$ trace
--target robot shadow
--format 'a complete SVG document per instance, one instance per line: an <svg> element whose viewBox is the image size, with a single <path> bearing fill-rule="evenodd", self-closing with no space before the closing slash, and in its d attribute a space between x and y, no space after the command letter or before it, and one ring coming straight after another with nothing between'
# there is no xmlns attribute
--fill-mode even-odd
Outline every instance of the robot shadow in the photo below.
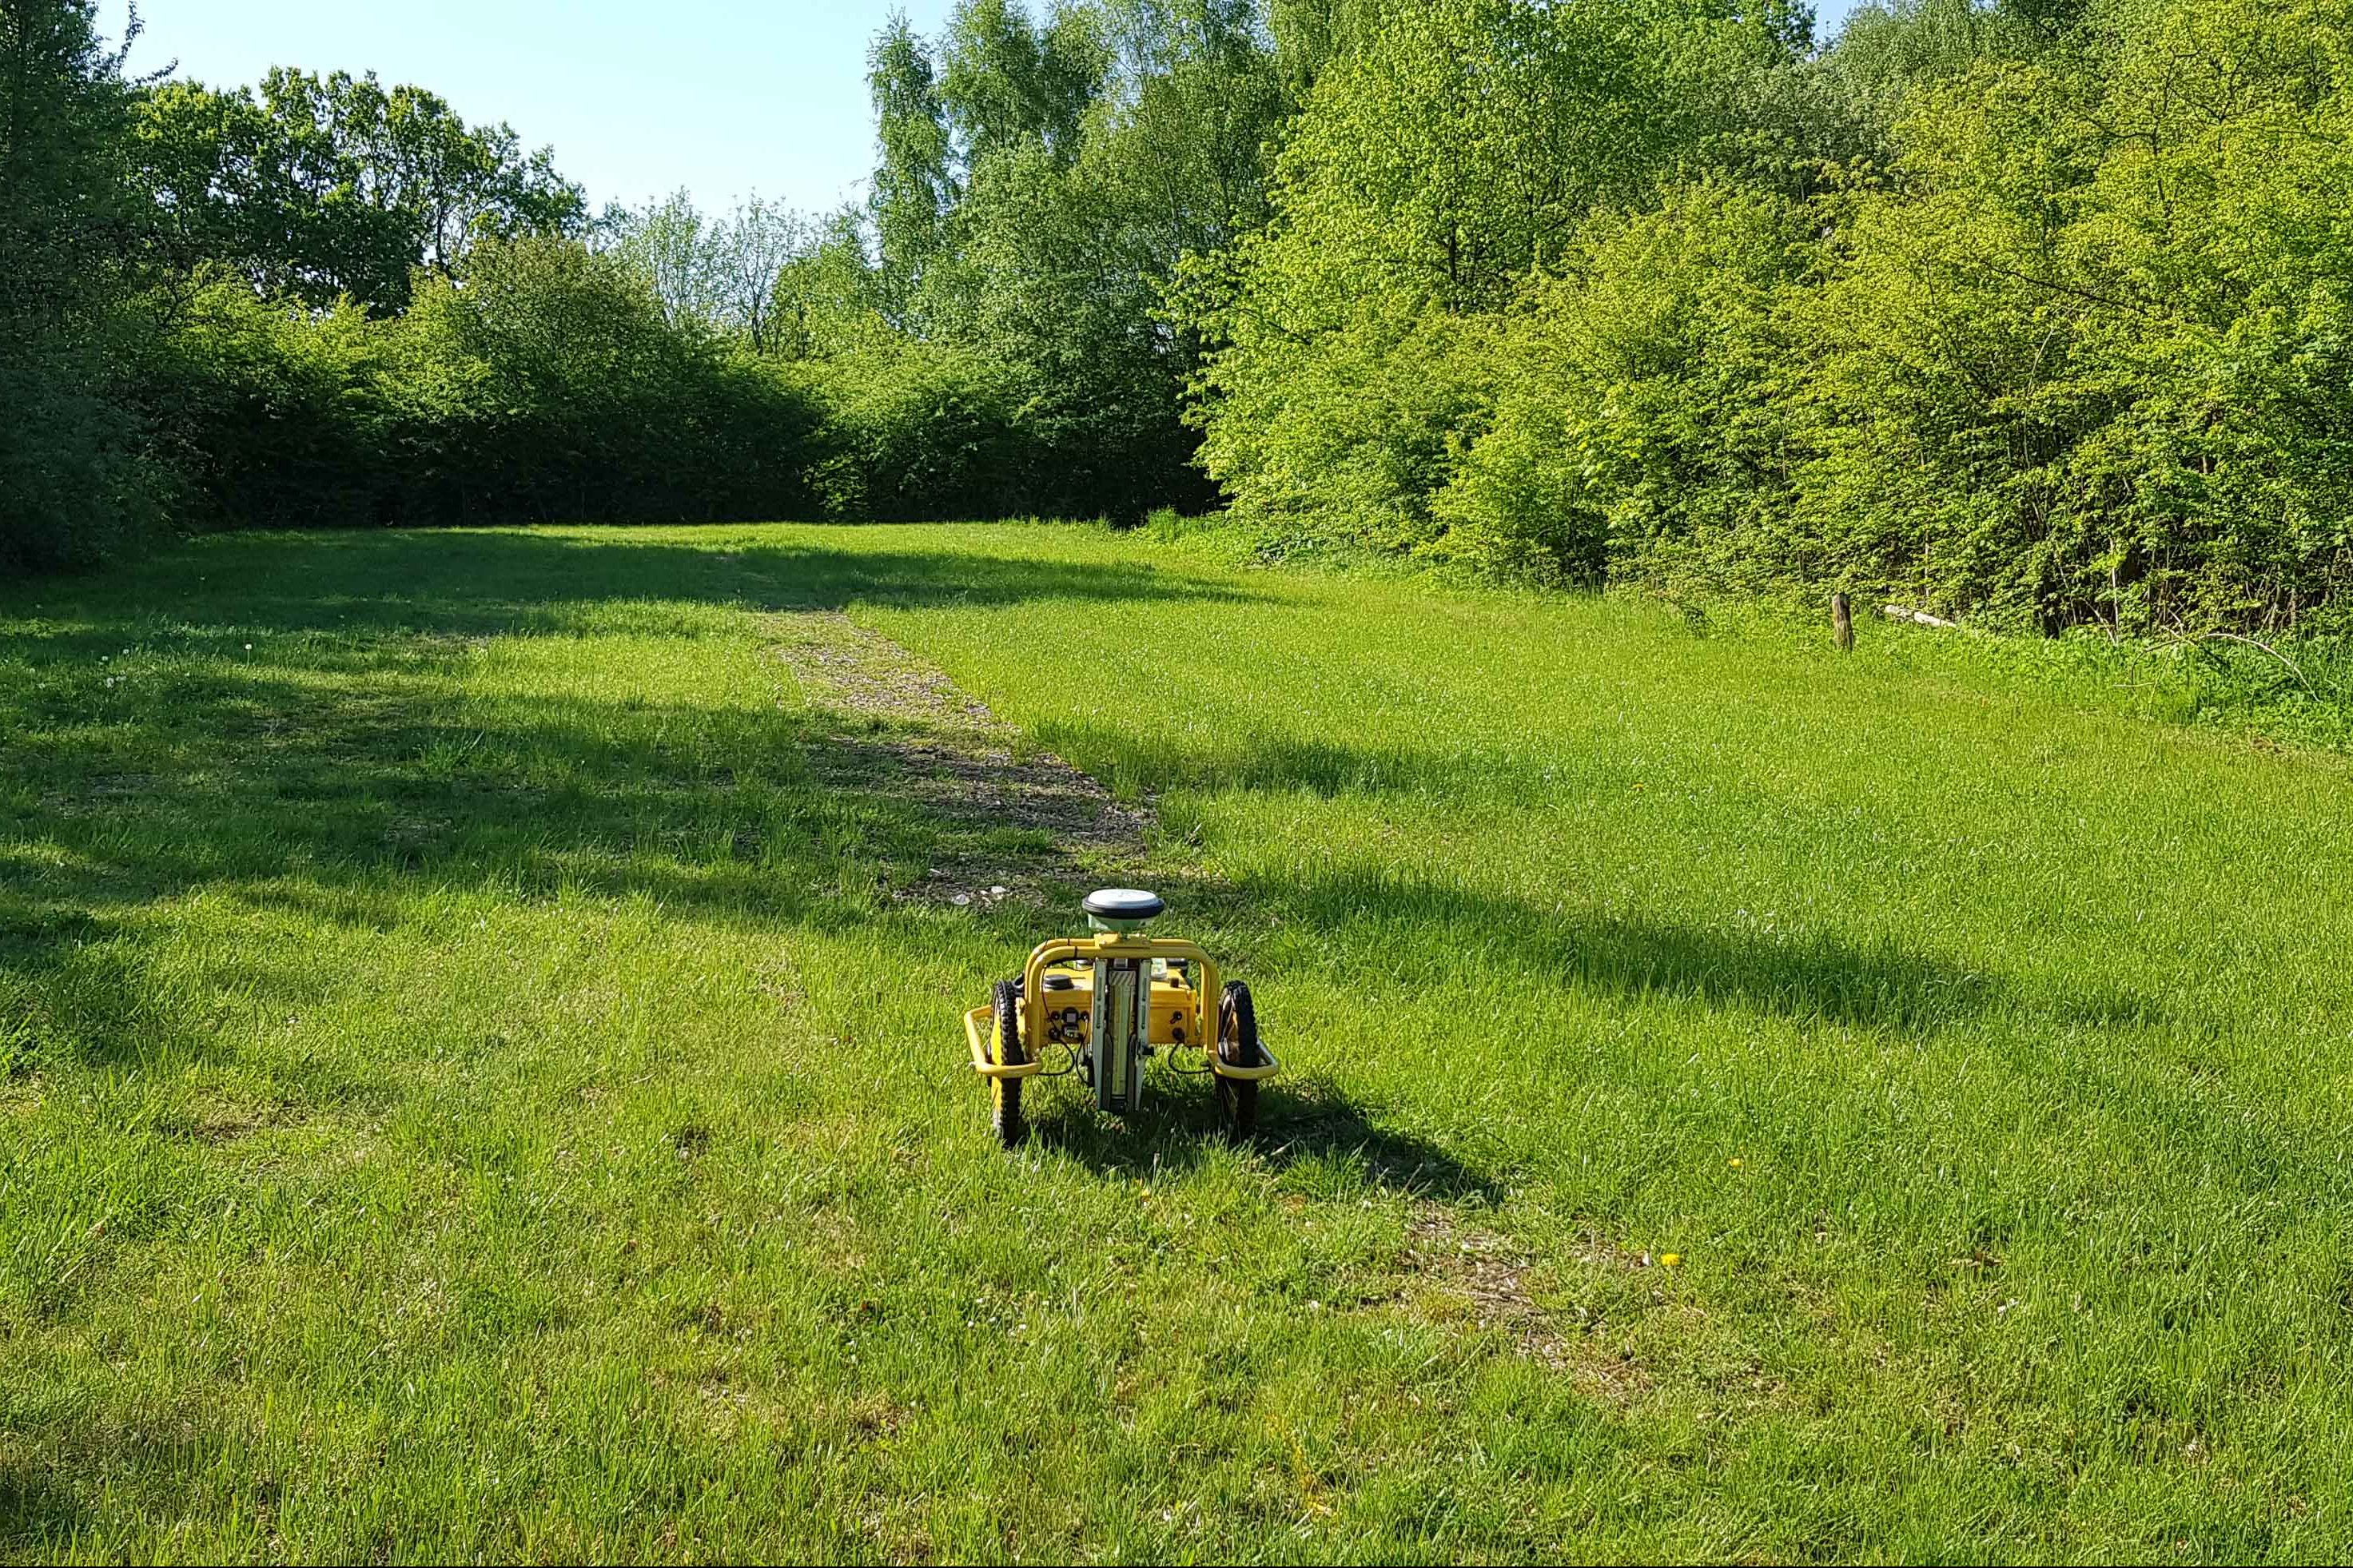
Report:
<svg viewBox="0 0 2353 1568"><path fill-rule="evenodd" d="M1225 1136L1210 1087L1166 1088L1165 1077L1155 1077L1154 1094L1135 1114L1117 1119L1098 1111L1079 1089L1059 1088L1028 1112L1029 1139L1032 1149L1072 1161L1108 1179L1134 1180L1197 1167L1215 1159L1238 1156L1274 1178L1304 1181L1319 1188L1359 1188L1451 1203L1493 1204L1504 1196L1504 1183L1430 1140L1393 1124L1325 1078L1276 1079L1263 1086L1255 1135L1239 1142Z"/></svg>

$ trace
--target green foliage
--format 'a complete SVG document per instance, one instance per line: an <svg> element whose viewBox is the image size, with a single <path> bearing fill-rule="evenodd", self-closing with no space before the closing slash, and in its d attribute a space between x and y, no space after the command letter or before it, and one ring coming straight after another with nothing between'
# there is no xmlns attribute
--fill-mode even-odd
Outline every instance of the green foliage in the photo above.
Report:
<svg viewBox="0 0 2353 1568"><path fill-rule="evenodd" d="M162 451L182 479L182 521L194 525L343 526L381 521L391 514L383 502L400 480L401 454L390 448L388 423L376 391L393 330L349 301L321 316L257 297L241 279L216 275L192 289L173 331L150 347L139 378L141 401Z"/></svg>
<svg viewBox="0 0 2353 1568"><path fill-rule="evenodd" d="M399 319L374 320L352 303L319 318L259 299L234 283L206 289L151 372L157 425L176 442L209 520L284 525L794 515L807 507L802 474L818 414L810 395L789 368L671 325L644 279L622 260L558 238L478 242L463 286L421 274L414 307Z"/></svg>
<svg viewBox="0 0 2353 1568"><path fill-rule="evenodd" d="M111 368L105 350L0 321L0 570L90 565L145 542L157 529L171 491L171 479L145 458L143 426L106 388Z"/></svg>
<svg viewBox="0 0 2353 1568"><path fill-rule="evenodd" d="M1083 6L1060 8L1044 24L1033 19L1018 0L959 0L940 49L939 103L963 167L976 169L994 154L1036 144L1064 162L1076 155L1083 117L1101 91L1108 65L1097 12Z"/></svg>
<svg viewBox="0 0 2353 1568"><path fill-rule="evenodd" d="M584 225L576 186L420 88L279 69L252 90L124 80L78 4L13 3L0 374L24 412L0 437L17 559L92 559L171 515L185 522L739 515L747 508L913 517L1018 510L1123 518L1224 500L1263 548L1383 552L1550 585L1641 581L1676 594L1889 596L2005 626L2187 631L2298 626L2353 588L2352 9L2340 0L2277 11L2243 0L1898 0L1863 9L1822 49L1803 6L1730 0L962 0L935 37L892 16L868 57L881 160L865 205L812 220L758 202L705 216L685 195Z"/></svg>
<svg viewBox="0 0 2353 1568"><path fill-rule="evenodd" d="M797 324L788 321L783 308L786 272L824 241L818 228L799 215L754 195L723 218L705 218L683 190L639 212L619 210L601 220L617 252L649 280L671 326L691 326L737 337L754 355L783 352Z"/></svg>
<svg viewBox="0 0 2353 1568"><path fill-rule="evenodd" d="M1527 282L1559 266L1595 208L1639 200L1736 122L1730 85L1784 52L1764 28L1709 13L1619 3L1540 9L1500 0L1391 6L1361 45L1321 74L1289 139L1274 177L1274 221L1215 266L1197 268L1187 308L1202 336L1221 345L1202 376L1205 463L1246 515L1405 549L1430 545L1446 528L1431 504L1494 409L1493 345Z"/></svg>
<svg viewBox="0 0 2353 1568"><path fill-rule="evenodd" d="M869 52L869 79L881 157L871 181L869 205L880 253L880 291L886 317L897 324L913 325L916 293L927 266L944 247L944 224L955 195L951 168L952 149L932 58L902 13L894 13Z"/></svg>
<svg viewBox="0 0 2353 1568"><path fill-rule="evenodd" d="M105 277L123 268L130 204L120 185L121 146L130 90L121 75L122 54L106 50L95 26L95 5L87 0L0 0L0 307L12 321L45 325L77 321L101 300Z"/></svg>
<svg viewBox="0 0 2353 1568"><path fill-rule="evenodd" d="M116 317L136 258L136 211L122 184L121 152L130 90L121 75L122 54L103 47L89 0L0 0L0 569L89 563L151 531L167 480L145 458L139 423L111 393L118 374Z"/></svg>
<svg viewBox="0 0 2353 1568"><path fill-rule="evenodd" d="M823 361L862 351L882 349L901 340L887 316L889 284L867 253L860 214L843 210L807 227L804 245L779 268L773 300L776 352L788 359Z"/></svg>
<svg viewBox="0 0 2353 1568"><path fill-rule="evenodd" d="M1546 583L1591 583L1637 574L1721 584L1765 563L1803 575L1806 542L1777 526L1787 508L1790 410L1802 402L1802 381L1790 374L1796 350L1775 313L1804 263L1806 212L1769 194L1710 184L1678 191L1652 211L1594 222L1573 247L1561 276L1535 285L1493 335L1493 413L1431 503L1443 530L1434 552L1500 574Z"/></svg>
<svg viewBox="0 0 2353 1568"><path fill-rule="evenodd" d="M1018 507L1040 457L1018 432L1018 391L992 362L950 349L902 344L837 359L822 366L813 384L823 400L825 425L809 479L822 514L848 521L983 515L995 507Z"/></svg>
<svg viewBox="0 0 2353 1568"><path fill-rule="evenodd" d="M43 559L98 558L163 499L181 526L744 515L747 512L910 516L1024 510L1138 516L1155 502L1208 502L1182 407L1203 342L1164 306L1186 262L1227 247L1264 222L1263 152L1290 106L1272 44L1250 0L1092 0L1040 13L1011 0L967 0L935 40L893 18L870 58L882 158L867 209L812 221L757 201L707 217L685 195L585 224L580 192L501 126L471 127L423 88L280 68L250 89L163 79L128 86L72 5L83 53L57 66L103 113L38 120L47 136L83 124L87 154L41 163L76 214L113 213L109 245L18 271L27 299L44 276L102 302L70 335L0 366L27 412L0 440L16 484L79 542Z"/></svg>
<svg viewBox="0 0 2353 1568"><path fill-rule="evenodd" d="M385 89L374 74L318 76L282 68L271 70L258 89L216 92L193 82L163 83L142 97L132 150L154 208L164 258L185 272L206 258L233 264L258 288L325 308L347 295L382 312L406 306L413 268L422 266L448 276L477 237L571 232L585 215L581 191L554 172L549 150L525 154L509 126L469 127L439 96L409 84Z"/></svg>
<svg viewBox="0 0 2353 1568"><path fill-rule="evenodd" d="M1201 380L1205 459L1247 520L1293 535L1379 542L1544 582L1654 579L1737 593L1861 590L2024 626L2290 626L2353 584L2353 365L2344 347L2353 263L2340 216L2353 206L2347 69L2353 14L2336 5L2279 12L2238 0L2145 0L1986 8L1938 1L1860 14L1826 56L1808 58L1798 19L1726 16L1699 7L1522 7L1493 0L1451 0L1392 16L1319 78L1282 154L1271 226L1192 269L1188 318L1219 347Z"/></svg>
<svg viewBox="0 0 2353 1568"><path fill-rule="evenodd" d="M987 361L974 374L1008 390L1014 443L1039 459L999 506L1138 516L1155 502L1207 500L1183 417L1183 395L1202 349L1197 334L1166 317L1165 300L1185 261L1227 246L1264 222L1264 143L1277 132L1288 101L1251 7L1222 0L1060 6L1044 21L1003 0L967 0L936 45L924 45L896 20L876 43L874 84L884 152L873 205L878 257L869 294L880 313L926 344Z"/></svg>
<svg viewBox="0 0 2353 1568"><path fill-rule="evenodd" d="M1875 542L1857 568L1938 602L2028 619L2284 624L2353 582L2348 510L2353 387L2344 341L2353 267L2341 223L2353 194L2346 64L2353 14L2332 6L2282 13L2233 0L2099 6L2055 55L1983 61L1963 77L1916 94L1897 131L1909 182L1858 205L1836 273L1804 310L1827 353L1819 386L1838 416L1821 435L1810 516L1845 515Z"/></svg>

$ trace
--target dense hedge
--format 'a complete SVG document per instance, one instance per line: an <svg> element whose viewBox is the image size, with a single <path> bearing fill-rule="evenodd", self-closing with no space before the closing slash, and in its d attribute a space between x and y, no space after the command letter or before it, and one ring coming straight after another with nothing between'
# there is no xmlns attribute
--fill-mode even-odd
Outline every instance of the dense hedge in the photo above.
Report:
<svg viewBox="0 0 2353 1568"><path fill-rule="evenodd" d="M200 292L138 366L140 413L180 485L179 516L193 526L350 526L585 520L646 521L807 517L898 520L1125 509L1118 487L1090 487L1091 457L1063 449L1018 374L989 357L950 347L890 343L842 356L800 361L755 354L732 338L669 321L641 278L617 258L558 237L478 245L462 285L423 278L406 313L379 319L349 303L325 312L259 298L238 281L217 282Z"/></svg>
<svg viewBox="0 0 2353 1568"><path fill-rule="evenodd" d="M1792 47L1767 14L1602 0L1542 10L1497 0L1431 0L1319 82L1278 169L1272 226L1249 243L1208 317L1228 345L1206 375L1207 461L1270 541L1352 539L1552 581L1646 580L1743 591L1860 589L2016 625L2294 625L2353 584L2353 7L2211 0L2118 0L2015 8L1934 0L1862 13L1826 55Z"/></svg>
<svg viewBox="0 0 2353 1568"><path fill-rule="evenodd" d="M802 469L820 416L814 395L778 365L670 327L638 279L616 261L559 238L529 238L476 247L464 289L438 279L421 280L416 303L402 316L375 319L349 303L323 314L257 298L239 282L206 288L142 366L143 410L186 486L183 515L196 524L288 526L406 525L562 519L682 520L807 514L810 504Z"/></svg>

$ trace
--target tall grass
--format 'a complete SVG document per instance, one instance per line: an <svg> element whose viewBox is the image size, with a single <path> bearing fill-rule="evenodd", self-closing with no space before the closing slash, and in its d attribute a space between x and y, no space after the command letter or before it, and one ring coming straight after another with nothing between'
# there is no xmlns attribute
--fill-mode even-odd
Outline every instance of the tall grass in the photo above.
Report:
<svg viewBox="0 0 2353 1568"><path fill-rule="evenodd" d="M1811 634L1643 606L1227 567L1181 542L1027 526L228 536L116 574L0 589L0 1532L16 1556L1364 1560L1712 1557L2336 1558L2353 1542L2353 1242L2348 1242L2346 762L2200 728L2094 660L2082 676L1881 625L1845 659ZM843 785L846 735L926 740L897 721L822 711L774 652L776 612L838 608L934 663L1043 745L1157 808L1146 878L1253 988L1284 1061L1256 1149L1224 1147L1198 1086L1169 1084L1134 1127L1100 1122L1072 1085L1038 1095L1027 1152L995 1150L955 1017L1071 912L1048 900L958 907L900 896L961 855L1029 863L1050 889L1091 874L1039 832L945 817L913 773Z"/></svg>

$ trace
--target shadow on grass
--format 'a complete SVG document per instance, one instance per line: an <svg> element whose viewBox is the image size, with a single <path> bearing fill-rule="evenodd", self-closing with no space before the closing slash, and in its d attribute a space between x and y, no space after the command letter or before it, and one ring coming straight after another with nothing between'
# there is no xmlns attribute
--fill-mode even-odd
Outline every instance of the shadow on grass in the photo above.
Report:
<svg viewBox="0 0 2353 1568"><path fill-rule="evenodd" d="M121 572L31 584L0 595L0 605L40 617L12 629L0 618L0 660L23 659L34 679L0 692L0 846L45 842L56 851L38 868L0 854L0 963L107 935L110 912L216 882L298 878L322 911L375 921L387 878L459 886L491 881L646 896L723 915L796 921L836 918L845 875L888 892L906 868L997 848L1051 862L1050 837L977 816L952 819L885 747L858 742L859 717L508 696L471 701L430 679L449 674L448 637L580 633L641 612L649 629L692 636L672 612L681 602L753 609L1012 603L1032 599L1175 602L1246 597L1233 586L1142 563L1082 564L921 547L843 550L714 530L706 547L614 528L591 534L471 530L221 536ZM168 671L117 693L105 662L142 643L175 658ZM270 631L317 633L281 663L251 643ZM921 739L918 725L892 724L892 737Z"/></svg>
<svg viewBox="0 0 2353 1568"><path fill-rule="evenodd" d="M46 1475L25 1467L0 1465L0 1548L25 1559L55 1548L71 1536L83 1517L70 1494Z"/></svg>
<svg viewBox="0 0 2353 1568"><path fill-rule="evenodd" d="M614 529L592 536L469 531L222 536L119 573L27 584L0 600L39 619L0 633L0 663L22 659L34 678L0 690L0 1010L26 990L50 998L41 1032L87 1060L122 1064L153 1053L163 1028L116 952L145 906L205 889L355 928L396 923L419 893L441 889L641 896L717 922L834 927L871 919L934 867L1020 866L1038 877L1081 876L1053 835L982 814L947 812L908 758L922 748L861 742L857 717L511 697L471 702L429 679L448 675L448 639L506 634L569 635L643 619L644 630L680 635L680 603L747 608L1239 597L1234 588L1141 565L1089 566L926 549L842 550L723 538L702 548ZM175 658L125 693L106 679L126 649L144 644ZM271 634L311 633L284 662L251 645ZM895 725L892 740L920 739L918 725Z"/></svg>
<svg viewBox="0 0 2353 1568"><path fill-rule="evenodd" d="M1595 988L1630 998L1680 1000L1807 1021L1924 1031L1947 1026L2018 1000L2005 980L1905 949L1894 942L1861 944L1828 932L1759 934L1571 908L1546 909L1523 900L1411 877L1366 872L1315 878L1257 874L1239 883L1176 879L1160 889L1188 918L1209 918L1248 942L1255 931L1307 930L1318 933L1318 951L1301 959L1345 983L1373 955L1383 981L1422 991L1472 974L1491 977L1525 994Z"/></svg>
<svg viewBox="0 0 2353 1568"><path fill-rule="evenodd" d="M1259 1135L1249 1144L1266 1166L1285 1178L1324 1187L1370 1188L1440 1201L1493 1204L1504 1194L1502 1183L1432 1142L1396 1128L1327 1078L1271 1079L1262 1089ZM1082 1080L1031 1101L1030 1137L1039 1148L1070 1157L1099 1174L1126 1179L1157 1171L1176 1172L1199 1165L1220 1142L1219 1117L1206 1076L1193 1083L1155 1070L1140 1112L1117 1121L1095 1111Z"/></svg>
<svg viewBox="0 0 2353 1568"><path fill-rule="evenodd" d="M61 1057L107 1068L127 1068L167 1055L181 1062L218 1061L224 1054L216 1037L156 1001L157 990L145 973L145 956L136 944L112 941L118 931L109 922L75 910L37 902L13 892L0 879L0 1080Z"/></svg>
<svg viewBox="0 0 2353 1568"><path fill-rule="evenodd" d="M1259 871L1240 883L1164 876L1159 889L1188 918L1208 918L1242 934L1284 927L1318 932L1335 975L1356 967L1355 954L1378 953L1378 971L1419 984L1441 984L1458 971L1499 974L1523 986L1596 988L1638 998L1664 997L1847 1026L1932 1031L2004 1009L2042 1015L2059 1026L2105 1027L2166 1023L2164 1009L2111 981L2072 978L2063 991L2022 988L2009 976L1949 962L1887 937L1859 942L1829 928L1744 930L1731 921L1701 924L1578 908L1570 898L1552 907L1409 873L1366 870L1316 877ZM1541 799L1550 786L1539 772L1522 763L1277 738L1189 748L1145 742L1099 731L1047 727L1039 739L1081 763L1109 759L1112 776L1129 794L1144 780L1208 791L1305 791L1326 798L1421 791L1439 798Z"/></svg>
<svg viewBox="0 0 2353 1568"><path fill-rule="evenodd" d="M880 918L939 867L995 867L1034 886L1075 888L1091 863L1060 836L955 807L921 774L820 715L507 699L478 708L364 679L343 691L239 673L188 677L157 724L122 737L129 756L98 763L69 740L24 771L39 791L31 811L0 812L5 836L51 851L37 866L0 848L0 973L69 995L78 1054L94 1061L136 1060L163 1021L134 1000L138 976L103 951L145 905L200 889L227 890L246 904L361 931L398 925L422 893L493 889L511 896L646 897L685 918L759 931L844 929ZM2010 982L1886 942L1858 942L1830 931L1765 932L1529 902L1409 875L1358 872L1326 876L1260 874L1239 884L1160 873L1156 880L1189 930L1217 929L1238 960L1282 930L1317 932L1317 945L1286 961L1344 983L1372 955L1384 983L1424 991L1480 975L1525 995L1588 989L1841 1026L1930 1033L2004 1007L2042 1012L2063 1026L2156 1022L2153 1009L2119 991L2021 996ZM989 918L1009 940L1032 942L1070 923L1074 910L1012 910Z"/></svg>
<svg viewBox="0 0 2353 1568"><path fill-rule="evenodd" d="M290 538L267 534L219 535L185 550L100 577L49 579L5 598L69 623L44 642L101 651L137 629L135 613L174 598L168 618L183 626L214 625L244 632L454 636L559 635L608 625L617 608L691 602L754 611L836 609L857 604L906 607L1009 605L1037 600L1175 603L1248 600L1258 596L1232 584L1142 562L1078 563L977 552L877 546L852 551L713 534L711 546L678 544L616 527L590 536L523 530L325 532Z"/></svg>
<svg viewBox="0 0 2353 1568"><path fill-rule="evenodd" d="M687 547L616 531L591 538L524 531L232 536L135 572L41 586L66 630L0 634L0 657L27 659L37 679L0 695L0 980L87 992L85 1052L99 1060L131 1060L155 1026L136 1004L137 976L91 965L140 907L205 888L355 927L397 921L418 892L439 889L642 896L692 917L770 930L862 923L942 864L1017 864L1045 883L1078 880L1085 868L1054 835L942 810L936 795L823 715L512 695L476 700L419 679L401 656L443 634L578 630L627 602L796 605L1239 597L1231 587L1142 565L1080 565L924 550L843 551L796 544ZM1860 944L1827 931L1785 935L1555 907L1399 875L1256 878L1243 886L1161 879L1186 921L1224 928L1243 947L1282 926L1327 936L1314 963L1344 973L1356 954L1377 951L1396 983L1425 986L1473 969L1521 988L1584 987L1857 1026L1932 1030L2019 1001L2002 980L1889 943ZM1107 757L1165 784L1327 793L1464 784L1513 764L1273 738L1192 753L1105 735L1046 733L1082 762ZM293 668L198 651L130 697L103 695L95 655L139 642L164 610L178 629L260 626L322 630ZM2121 992L2027 1001L2063 1023L2146 1021L2149 1011ZM1032 940L1068 921L1005 910L987 917L1009 939ZM38 864L8 853L11 842L50 851ZM227 579L221 587L179 583L189 572Z"/></svg>
<svg viewBox="0 0 2353 1568"><path fill-rule="evenodd" d="M153 906L192 894L224 895L244 910L364 931L397 928L446 892L542 900L562 894L651 900L678 918L774 934L797 928L833 931L905 915L902 897L940 895L938 868L1018 868L1025 880L1076 883L1091 847L1003 812L965 781L933 777L917 723L878 731L867 718L785 708L714 710L521 695L480 701L383 669L323 679L203 659L153 680L137 705L94 724L77 696L50 685L0 696L0 1054L21 1058L28 1027L40 1055L121 1068L167 1054L198 1060L212 1054L212 1035L166 1017L143 973ZM272 995L272 966L227 945L222 984ZM1087 801L1047 801L1067 818Z"/></svg>

